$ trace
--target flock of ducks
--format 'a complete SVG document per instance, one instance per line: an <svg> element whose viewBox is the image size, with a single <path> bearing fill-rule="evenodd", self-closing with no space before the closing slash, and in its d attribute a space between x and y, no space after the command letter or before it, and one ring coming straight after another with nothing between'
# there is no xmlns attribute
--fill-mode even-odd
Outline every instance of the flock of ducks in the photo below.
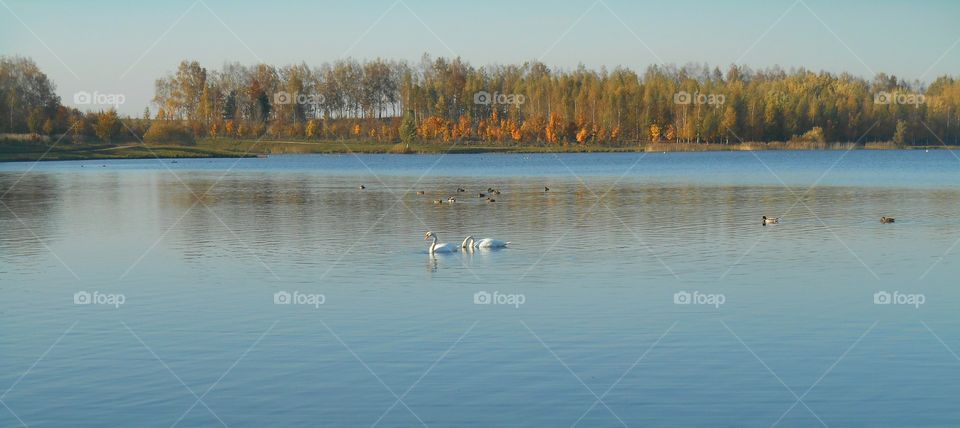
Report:
<svg viewBox="0 0 960 428"><path fill-rule="evenodd" d="M762 218L762 225L777 224L779 223L780 219L779 217L768 217L764 215ZM879 219L881 224L890 224L895 222L895 218L891 217L883 216Z"/></svg>
<svg viewBox="0 0 960 428"><path fill-rule="evenodd" d="M510 242L490 238L476 239L472 236L467 236L459 246L448 243L439 243L437 235L431 231L427 231L424 240L432 240L429 250L429 254L444 253L454 253L461 250L466 251L471 251L478 248L486 249L501 248L507 247ZM485 193L481 191L478 194L478 198L485 198L487 203L493 203L497 201L488 195L500 195L501 191L488 186ZM779 224L781 217L769 217L764 215L761 220L763 226L775 224ZM450 196L446 200L440 199L433 200L433 203L439 205L445 203L451 204L457 202L456 197ZM881 224L888 224L895 223L895 218L891 217L883 216L879 219ZM456 193L464 193L467 191L461 186L457 186ZM417 191L416 195L425 195L425 191ZM544 192L549 192L551 188L544 186ZM364 190L367 186L360 184L359 189Z"/></svg>
<svg viewBox="0 0 960 428"><path fill-rule="evenodd" d="M496 199L492 197L501 194L501 190L489 187L485 191L478 192L477 197L484 200L488 203L495 203ZM442 199L437 199L433 200L433 204L440 205L446 203L450 204L458 202L456 198L450 195L446 200ZM461 186L457 186L456 193L465 193L467 190ZM426 191L417 191L416 195L425 195ZM362 184L357 188L360 190L365 190L366 186ZM551 188L544 186L544 192L549 192Z"/></svg>
<svg viewBox="0 0 960 428"><path fill-rule="evenodd" d="M461 251L473 251L477 249L499 249L506 248L510 242L492 238L486 238L476 239L472 235L466 236L459 246L449 243L440 243L437 234L431 231L427 231L423 240L428 240L432 241L427 251L432 255L440 253L455 253ZM489 187L484 191L478 192L478 198L483 198L488 203L493 203L497 201L492 196L501 194L501 190ZM458 202L454 196L449 196L446 200L442 199L436 199L432 202L438 205L446 203L450 204ZM457 186L456 193L466 193L467 191L463 186ZM365 190L366 186L362 184L358 186L359 190ZM426 191L417 191L417 195L425 195ZM544 192L550 192L549 187L544 186Z"/></svg>

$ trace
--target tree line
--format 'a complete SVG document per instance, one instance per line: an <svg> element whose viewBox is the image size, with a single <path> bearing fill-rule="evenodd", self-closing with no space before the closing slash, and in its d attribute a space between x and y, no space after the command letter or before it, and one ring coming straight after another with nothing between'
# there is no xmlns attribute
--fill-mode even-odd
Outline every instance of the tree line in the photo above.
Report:
<svg viewBox="0 0 960 428"><path fill-rule="evenodd" d="M627 68L555 70L540 62L475 67L459 58L432 58L426 55L418 62L343 59L313 67L306 64L280 66L228 63L217 69L208 69L195 61L182 61L173 72L155 81L154 114L146 110L142 118L116 118L115 112L84 113L61 106L51 83L27 58L0 59L0 112L11 118L0 126L6 132L62 133L69 129L79 137L115 138L116 122L153 141L183 141L206 137L302 139L351 139L387 142L511 142L519 144L630 144L647 142L716 143L791 141L846 142L892 141L901 144L957 144L960 139L960 82L946 75L927 85L880 73L871 80L851 75L774 67L760 70L732 64L724 71L704 65L653 65L640 74Z"/></svg>
<svg viewBox="0 0 960 428"><path fill-rule="evenodd" d="M129 140L136 138L124 129L124 125L137 134L145 134L149 126L149 121L121 117L113 108L105 110L85 112L62 105L60 96L55 93L56 86L30 58L0 56L0 134L29 134L35 137L44 136L63 136L72 141L101 141L110 142L118 139ZM0 135L0 141L8 139Z"/></svg>

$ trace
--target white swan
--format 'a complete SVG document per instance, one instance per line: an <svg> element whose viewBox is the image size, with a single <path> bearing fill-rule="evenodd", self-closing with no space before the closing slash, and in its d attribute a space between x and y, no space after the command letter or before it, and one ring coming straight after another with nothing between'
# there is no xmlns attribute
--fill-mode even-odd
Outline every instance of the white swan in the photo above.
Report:
<svg viewBox="0 0 960 428"><path fill-rule="evenodd" d="M425 240L429 240L432 239L432 242L429 248L429 254L442 253L453 253L457 252L458 248L453 244L445 243L438 244L438 238L436 234L432 231L428 231L425 235Z"/></svg>
<svg viewBox="0 0 960 428"><path fill-rule="evenodd" d="M460 248L504 248L508 246L510 242L490 238L484 238L477 240L472 236L467 236L463 241Z"/></svg>
<svg viewBox="0 0 960 428"><path fill-rule="evenodd" d="M484 238L479 240L475 241L474 246L477 248L504 248L508 246L510 242L490 238Z"/></svg>

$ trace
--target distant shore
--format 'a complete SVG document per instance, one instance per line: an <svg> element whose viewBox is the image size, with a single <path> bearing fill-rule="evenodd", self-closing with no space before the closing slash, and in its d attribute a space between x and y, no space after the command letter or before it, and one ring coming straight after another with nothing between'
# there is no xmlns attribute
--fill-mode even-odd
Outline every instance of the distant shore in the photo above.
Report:
<svg viewBox="0 0 960 428"><path fill-rule="evenodd" d="M788 142L716 144L682 143L652 143L621 145L579 144L547 144L539 145L479 142L405 144L355 140L325 141L236 140L232 139L202 139L192 144L144 144L137 141L111 144L31 141L0 141L0 161L35 161L121 159L178 158L232 158L287 154L438 154L442 153L459 154L482 153L590 153L613 152L694 152L727 151L804 150L838 150L859 149L871 150L952 149L960 150L960 146L900 146L890 143L824 143Z"/></svg>

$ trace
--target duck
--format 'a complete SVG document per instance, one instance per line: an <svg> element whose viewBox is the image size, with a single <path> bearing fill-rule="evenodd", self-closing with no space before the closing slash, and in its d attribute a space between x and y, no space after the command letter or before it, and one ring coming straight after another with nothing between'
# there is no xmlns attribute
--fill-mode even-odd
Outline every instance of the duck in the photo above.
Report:
<svg viewBox="0 0 960 428"><path fill-rule="evenodd" d="M363 190L366 189L366 186L362 184L359 186L359 190Z"/></svg>
<svg viewBox="0 0 960 428"><path fill-rule="evenodd" d="M441 199L437 199L432 202L435 204L442 204L443 202L443 200Z"/></svg>
<svg viewBox="0 0 960 428"><path fill-rule="evenodd" d="M762 223L763 225L774 224L778 224L780 219L779 217L768 217L764 215L763 217L762 215Z"/></svg>
<svg viewBox="0 0 960 428"><path fill-rule="evenodd" d="M895 221L896 220L892 217L888 217L884 216L882 218L881 216L880 222L883 224L894 223Z"/></svg>
<svg viewBox="0 0 960 428"><path fill-rule="evenodd" d="M492 198L488 198L490 197L486 198L486 202L491 203L497 202L496 201L496 200Z"/></svg>
<svg viewBox="0 0 960 428"><path fill-rule="evenodd" d="M544 187L544 192L549 192L550 190L550 188L545 186Z"/></svg>
<svg viewBox="0 0 960 428"><path fill-rule="evenodd" d="M417 191L416 194L419 195L424 195L425 193L425 191Z"/></svg>
<svg viewBox="0 0 960 428"><path fill-rule="evenodd" d="M487 196L487 195L481 192L482 193L478 193L478 197L481 198L483 198Z"/></svg>
<svg viewBox="0 0 960 428"><path fill-rule="evenodd" d="M464 192L467 190L463 189L465 188L459 187L457 188L457 192Z"/></svg>
<svg viewBox="0 0 960 428"><path fill-rule="evenodd" d="M456 201L456 199L452 196L448 198L447 202L450 203L455 203Z"/></svg>
<svg viewBox="0 0 960 428"><path fill-rule="evenodd" d="M499 195L502 193L498 190L494 190L493 194L494 193L495 195Z"/></svg>
<svg viewBox="0 0 960 428"><path fill-rule="evenodd" d="M490 193L494 192L494 189L492 187L488 187L487 192Z"/></svg>
<svg viewBox="0 0 960 428"><path fill-rule="evenodd" d="M458 251L458 247L453 244L447 243L438 243L438 237L433 231L428 231L425 235L425 240L433 240L428 250L430 254L441 253L454 253Z"/></svg>

